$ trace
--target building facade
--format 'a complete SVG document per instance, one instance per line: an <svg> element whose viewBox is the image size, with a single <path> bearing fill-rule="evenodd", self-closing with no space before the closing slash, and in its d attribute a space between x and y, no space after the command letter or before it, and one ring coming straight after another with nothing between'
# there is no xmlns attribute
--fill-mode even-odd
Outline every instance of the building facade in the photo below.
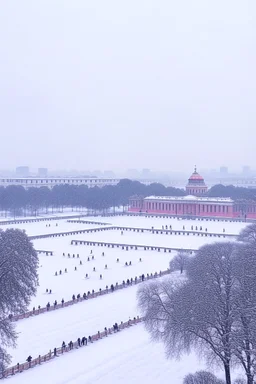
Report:
<svg viewBox="0 0 256 384"><path fill-rule="evenodd" d="M18 166L20 167L16 167L16 176L19 177L29 177L30 171L28 166Z"/></svg>
<svg viewBox="0 0 256 384"><path fill-rule="evenodd" d="M85 185L89 187L102 187L108 185L113 185L111 186L117 185L120 181L120 179L97 178L93 178L65 177L60 178L52 177L36 178L38 177L31 177L29 178L0 178L0 186L6 187L10 185L23 186L25 189L33 187L45 187L52 188L57 185L64 185L66 184L79 186L80 185Z"/></svg>
<svg viewBox="0 0 256 384"><path fill-rule="evenodd" d="M213 198L204 196L207 191L207 186L206 186L203 178L199 175L195 169L194 173L192 174L186 187L187 196L181 196L177 197L169 196L150 196L145 198L137 196L130 198L129 208L129 212L157 214L163 214L175 216L196 217L237 218L246 219L256 219L256 203L252 201L235 201L230 198Z"/></svg>

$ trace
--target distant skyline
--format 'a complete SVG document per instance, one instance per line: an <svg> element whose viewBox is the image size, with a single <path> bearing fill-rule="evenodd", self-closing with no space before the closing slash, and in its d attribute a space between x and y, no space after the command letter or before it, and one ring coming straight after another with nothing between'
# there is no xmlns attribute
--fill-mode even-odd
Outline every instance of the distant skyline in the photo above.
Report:
<svg viewBox="0 0 256 384"><path fill-rule="evenodd" d="M0 175L7 174L19 177L34 176L38 175L41 177L50 177L54 175L75 174L83 176L89 175L94 176L100 175L111 178L111 177L122 176L127 177L132 174L134 178L136 174L145 178L158 175L174 176L177 174L188 178L194 171L195 165L184 171L179 170L167 171L156 170L147 168L142 169L140 168L133 168L117 170L97 169L92 170L78 169L50 169L41 167L37 168L28 166L19 166L14 169L0 169ZM256 175L256 168L251 167L246 165L247 166L242 166L238 169L231 169L225 166L221 166L214 169L201 168L197 166L196 167L197 172L203 176L209 177L210 175L218 177L223 176L242 175L247 176Z"/></svg>
<svg viewBox="0 0 256 384"><path fill-rule="evenodd" d="M255 102L256 98L256 0L217 0L210 2L203 0L132 0L125 2L118 0L99 1L69 0L8 0L0 4L0 124L1 134L0 169L14 169L19 165L27 165L32 168L46 167L50 170L57 169L96 169L120 172L130 168L142 169L149 168L155 171L169 172L176 171L190 173L196 163L200 172L204 169L217 169L225 164L230 170L240 171L243 165L255 166L256 118Z"/></svg>

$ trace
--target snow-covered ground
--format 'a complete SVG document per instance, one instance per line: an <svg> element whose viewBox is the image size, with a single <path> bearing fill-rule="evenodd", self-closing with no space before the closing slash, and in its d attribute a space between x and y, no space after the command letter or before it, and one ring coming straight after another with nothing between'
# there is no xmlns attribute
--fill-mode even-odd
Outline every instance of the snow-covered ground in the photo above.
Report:
<svg viewBox="0 0 256 384"><path fill-rule="evenodd" d="M69 208L64 208L63 211L52 210L50 208L47 213L43 210L39 211L37 215L29 215L29 214L25 216L14 216L2 211L0 211L0 221L21 220L31 219L35 219L51 217L56 217L71 216L75 216L84 215L88 213L87 209L80 210L76 210Z"/></svg>
<svg viewBox="0 0 256 384"><path fill-rule="evenodd" d="M122 236L121 231L117 230L109 230L107 231L97 232L74 235L73 239L77 240L81 240L111 243L115 243L146 246L160 246L174 248L193 249L197 249L206 243L210 243L218 241L231 241L235 239L232 237L219 237L201 236L201 234L198 236L197 234L193 235L192 234L188 235L185 233L180 235L167 233L163 234L146 232L141 233L141 232L124 231ZM76 246L74 244L74 251Z"/></svg>
<svg viewBox="0 0 256 384"><path fill-rule="evenodd" d="M70 223L65 219L59 219L61 220L56 220L37 222L33 222L14 224L9 224L0 227L4 230L7 228L14 228L24 230L28 236L33 236L37 235L57 233L73 231L77 230L90 229L95 228L102 227L102 225L90 224Z"/></svg>
<svg viewBox="0 0 256 384"><path fill-rule="evenodd" d="M17 384L37 383L38 384L82 384L136 384L140 383L155 384L182 384L182 380L185 375L191 372L205 368L204 363L193 354L186 356L179 361L167 360L165 356L162 344L152 344L148 335L141 324L108 337L99 342L68 353L56 359L52 362L17 375L10 379L10 383Z"/></svg>
<svg viewBox="0 0 256 384"><path fill-rule="evenodd" d="M86 220L92 220L100 222L101 221L105 223L112 223L113 225L140 228L151 228L152 226L156 229L161 229L163 225L168 227L171 225L173 230L182 230L184 225L186 230L192 230L191 226L193 226L193 230L199 229L201 225L204 232L207 227L208 232L217 233L222 233L224 228L227 233L236 235L248 224L244 222L224 221L196 220L192 220L177 218L152 217L138 216L114 216L112 217L87 217Z"/></svg>
<svg viewBox="0 0 256 384"><path fill-rule="evenodd" d="M184 248L197 248L204 244L214 241L230 240L224 238L159 234L130 232L125 231L122 236L120 231L111 230L56 238L47 238L34 240L35 249L44 249L53 251L53 256L40 255L39 279L40 283L37 295L32 301L30 307L45 306L48 301L52 304L55 299L59 302L63 297L66 301L71 299L72 295L102 288L129 278L166 269L175 252L169 253L139 250L131 250L127 251L115 248L70 245L72 239L79 239L132 244L140 244ZM178 362L166 360L162 344L151 344L149 336L141 325L137 325L92 345L68 353L51 362L8 379L14 383L85 384L89 383L106 384L124 384L139 383L146 380L147 384L164 383L181 384L184 375L204 367L204 362L200 362L193 353ZM44 354L65 342L74 341L79 337L87 336L112 325L116 322L126 321L139 314L136 301L137 285L92 300L86 301L61 309L17 322L16 326L19 337L16 350L9 350L13 357L12 364L21 363L30 355L34 358ZM172 225L174 229L182 229L184 224L187 230L193 225L207 227L208 232L221 232L225 228L227 233L238 234L245 223L216 222L119 216L121 217L92 217L87 219L131 227L160 228L164 225ZM29 234L44 234L56 229L61 232L85 228L94 228L93 224L69 223L65 219L60 219L56 228L55 222L27 223L14 226L25 230ZM171 276L176 279L181 277L178 272ZM52 294L46 294L46 288L52 289ZM131 266L125 267L125 261L132 262ZM54 275L61 269L62 275ZM89 279L85 279L85 273L89 273ZM95 259L91 259L91 249ZM67 253L71 253L71 258L67 258ZM101 273L104 280L98 279ZM94 266L97 272L92 272ZM52 227L45 227L50 223ZM68 273L64 272L67 267Z"/></svg>
<svg viewBox="0 0 256 384"><path fill-rule="evenodd" d="M82 294L89 291L103 289L108 285L115 284L142 274L153 273L168 269L169 262L175 253L168 253L152 251L134 250L124 251L118 248L109 248L85 246L70 246L71 236L61 238L50 238L34 240L35 249L46 249L54 251L53 256L39 255L39 271L40 285L36 297L32 299L30 308L40 305L45 306L49 300L52 305L56 298L59 304L63 297L65 301L71 300L73 294ZM46 288L52 289L52 294L46 294ZM132 261L132 265L127 267L124 263ZM67 274L63 271L67 268ZM89 279L85 278L88 273ZM60 269L62 272L61 276L59 273ZM70 253L70 258L66 255ZM101 255L103 251L105 256ZM92 270L95 266L95 272ZM99 278L102 274L102 280ZM79 258L76 257L79 253ZM94 260L91 259L94 255ZM139 259L143 260L140 263ZM107 264L107 269L104 268ZM57 276L54 275L57 271ZM93 254L90 253L92 249Z"/></svg>
<svg viewBox="0 0 256 384"><path fill-rule="evenodd" d="M17 322L17 330L19 334L18 344L18 348L12 351L13 363L22 362L30 355L34 358L40 354L43 355L57 347L61 346L63 340L67 343L71 340L76 341L78 337L88 336L98 331L103 331L105 327L110 327L116 322L126 321L131 317L137 316L139 313L137 308L136 299L137 286L133 286L98 298L82 302L75 305L40 315L26 319Z"/></svg>

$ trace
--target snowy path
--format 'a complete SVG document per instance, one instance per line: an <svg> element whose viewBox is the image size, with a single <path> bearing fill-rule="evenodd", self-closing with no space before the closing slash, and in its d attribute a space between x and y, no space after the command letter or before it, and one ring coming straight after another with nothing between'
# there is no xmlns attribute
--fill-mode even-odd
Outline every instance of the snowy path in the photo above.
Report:
<svg viewBox="0 0 256 384"><path fill-rule="evenodd" d="M199 361L193 353L184 357L179 361L167 360L165 356L162 344L151 344L148 333L144 330L143 323L122 331L107 338L101 341L66 354L58 358L54 361L16 375L10 379L10 383L17 384L35 383L40 384L116 384L120 383L125 384L136 384L141 383L154 384L158 383L165 384L181 384L184 376L188 373L205 368L204 363Z"/></svg>
<svg viewBox="0 0 256 384"><path fill-rule="evenodd" d="M136 299L137 285L114 293L108 296L104 296L96 299L82 302L76 305L27 319L22 320L16 323L17 331L19 334L18 343L18 347L10 352L13 357L13 364L24 361L30 355L35 358L40 354L42 355L48 352L55 347L61 346L63 340L67 343L71 340L75 341L79 337L88 336L97 332L98 330L103 331L104 327L112 326L116 322L127 321L129 317L133 318L139 314L137 307Z"/></svg>

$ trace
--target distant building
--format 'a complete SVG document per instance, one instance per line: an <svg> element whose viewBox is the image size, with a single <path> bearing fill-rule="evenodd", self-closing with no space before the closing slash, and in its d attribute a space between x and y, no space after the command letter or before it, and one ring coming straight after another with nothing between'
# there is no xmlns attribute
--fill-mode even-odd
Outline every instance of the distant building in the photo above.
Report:
<svg viewBox="0 0 256 384"><path fill-rule="evenodd" d="M224 176L228 175L228 167L224 166L220 167L220 173L223 177Z"/></svg>
<svg viewBox="0 0 256 384"><path fill-rule="evenodd" d="M16 176L19 177L28 177L30 173L29 168L28 166L20 166L16 168Z"/></svg>
<svg viewBox="0 0 256 384"><path fill-rule="evenodd" d="M38 168L38 177L40 177L44 178L48 176L48 169L46 168Z"/></svg>
<svg viewBox="0 0 256 384"><path fill-rule="evenodd" d="M251 169L250 166L243 166L242 169L242 174L245 175L245 176L250 174L251 173Z"/></svg>
<svg viewBox="0 0 256 384"><path fill-rule="evenodd" d="M85 185L89 187L89 188L97 186L98 187L102 187L108 185L117 185L120 181L120 179L102 178L94 178L72 177L51 177L45 178L33 177L11 178L0 178L0 185L5 187L11 185L22 186L27 189L31 187L47 187L52 188L57 185L64 185L66 184L78 186Z"/></svg>
<svg viewBox="0 0 256 384"><path fill-rule="evenodd" d="M194 217L232 218L252 218L256 219L256 203L249 201L235 201L230 198L217 197L215 198L203 196L207 193L207 188L201 175L198 174L195 167L195 170L189 179L186 188L187 196L151 196L147 197L135 196L130 198L129 205L129 211L132 212L154 214L159 214L175 216Z"/></svg>

